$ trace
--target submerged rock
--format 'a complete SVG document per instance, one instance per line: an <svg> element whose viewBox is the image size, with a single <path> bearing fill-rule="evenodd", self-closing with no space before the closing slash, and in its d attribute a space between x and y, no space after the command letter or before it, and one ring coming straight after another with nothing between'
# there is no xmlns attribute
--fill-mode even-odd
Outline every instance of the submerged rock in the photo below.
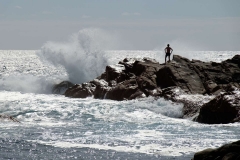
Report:
<svg viewBox="0 0 240 160"><path fill-rule="evenodd" d="M6 115L0 115L0 120L6 120L14 122L21 123L20 121L12 116Z"/></svg>
<svg viewBox="0 0 240 160"><path fill-rule="evenodd" d="M111 65L107 66L105 72L95 79L89 82L81 84L77 84L68 88L65 93L65 96L75 98L85 98L90 96L101 99L109 99L121 101L151 96L158 97L160 96L173 101L184 103L184 117L196 115L200 109L200 113L196 120L202 123L222 123L239 122L239 99L236 98L235 107L232 106L232 101L227 102L224 97L228 95L232 95L229 90L229 85L239 89L240 87L240 55L236 55L231 59L219 63L213 62L204 62L197 60L191 60L174 54L172 62L166 64L159 64L156 60L148 58L139 59L127 58L115 65ZM189 95L207 95L201 100L196 101L180 97L182 94ZM206 96L218 96L214 99L205 105ZM235 97L239 97L239 92L235 92ZM226 116L222 113L227 113Z"/></svg>

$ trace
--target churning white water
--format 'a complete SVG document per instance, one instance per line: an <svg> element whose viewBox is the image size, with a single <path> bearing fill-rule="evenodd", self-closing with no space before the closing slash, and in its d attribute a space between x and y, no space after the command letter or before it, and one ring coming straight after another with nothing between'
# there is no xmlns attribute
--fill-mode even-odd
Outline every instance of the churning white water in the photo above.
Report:
<svg viewBox="0 0 240 160"><path fill-rule="evenodd" d="M151 97L138 100L124 101L120 102L116 101L94 99L90 97L85 99L75 99L67 98L61 95L55 95L51 94L51 86L64 80L69 80L75 83L80 83L88 81L100 75L105 69L106 65L114 64L126 57L147 57L154 58L163 64L164 60L164 55L162 51L120 50L105 50L104 45L105 41L101 44L97 43L99 39L108 39L103 37L102 33L95 30L82 30L71 38L68 42L64 43L47 42L40 51L32 51L0 50L0 114L11 116L19 120L21 124L5 119L0 120L0 159L144 159L190 159L196 151L211 147L218 147L225 143L231 142L240 139L239 131L240 123L228 124L208 125L196 123L188 119L179 119L182 115L182 104L176 104L161 98L157 100ZM186 57L190 59L199 59L205 61L215 61L219 62L240 53L239 51L202 51L182 52L174 50L174 54L178 54Z"/></svg>

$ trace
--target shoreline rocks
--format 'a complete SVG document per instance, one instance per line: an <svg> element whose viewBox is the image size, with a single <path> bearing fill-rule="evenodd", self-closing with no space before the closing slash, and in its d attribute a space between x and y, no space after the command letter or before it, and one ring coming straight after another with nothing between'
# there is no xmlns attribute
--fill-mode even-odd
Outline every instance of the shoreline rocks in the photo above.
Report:
<svg viewBox="0 0 240 160"><path fill-rule="evenodd" d="M226 144L216 149L211 149L211 148L203 150L203 151L198 152L194 154L194 158L191 160L239 160L240 158L240 140L235 142L227 144Z"/></svg>
<svg viewBox="0 0 240 160"><path fill-rule="evenodd" d="M65 92L65 96L73 98L85 98L91 96L95 98L104 99L118 100L118 101L135 99L136 98L141 98L146 97L150 95L160 95L161 89L157 85L156 77L156 73L161 65L157 62L153 60L149 59L144 59L140 61L133 59L125 59L115 66L111 65L106 67L106 71L101 75L95 79L89 82L75 85L71 87ZM81 94L81 96L77 95Z"/></svg>
<svg viewBox="0 0 240 160"><path fill-rule="evenodd" d="M202 123L213 124L217 124L222 123L222 124L226 123L230 123L239 122L240 112L240 90L239 92L236 88L235 91L232 91L220 94L210 101L202 106L199 113L198 117L196 117L196 121Z"/></svg>
<svg viewBox="0 0 240 160"><path fill-rule="evenodd" d="M240 105L239 98L240 92L238 91L240 88L240 55L236 55L231 59L229 59L220 63L212 62L204 62L197 60L191 60L174 54L172 62L165 64L160 64L153 59L147 58L140 59L126 58L118 63L117 65L111 65L107 66L104 73L92 81L80 84L76 84L68 88L64 94L66 97L77 98L85 98L91 96L100 99L108 99L121 101L147 97L149 96L166 98L175 102L179 102L184 104L183 112L184 114L184 118L193 116L199 113L199 115L194 118L197 122L210 124L219 123L225 123L240 122ZM194 101L188 99L184 99L182 95L192 95L190 96L202 95L202 101L201 99ZM207 97L215 98L206 102Z"/></svg>

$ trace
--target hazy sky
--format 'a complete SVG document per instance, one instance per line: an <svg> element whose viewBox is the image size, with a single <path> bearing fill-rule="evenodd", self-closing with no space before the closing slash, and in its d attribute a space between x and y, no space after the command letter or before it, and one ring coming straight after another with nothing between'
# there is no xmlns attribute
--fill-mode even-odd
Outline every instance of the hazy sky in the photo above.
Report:
<svg viewBox="0 0 240 160"><path fill-rule="evenodd" d="M240 0L0 0L0 49L40 49L42 45L48 41L65 41L72 34L86 28L100 28L112 35L114 38L119 39L119 46L115 49L143 49L150 50L160 48L168 43L174 46L181 46L193 50L240 50Z"/></svg>

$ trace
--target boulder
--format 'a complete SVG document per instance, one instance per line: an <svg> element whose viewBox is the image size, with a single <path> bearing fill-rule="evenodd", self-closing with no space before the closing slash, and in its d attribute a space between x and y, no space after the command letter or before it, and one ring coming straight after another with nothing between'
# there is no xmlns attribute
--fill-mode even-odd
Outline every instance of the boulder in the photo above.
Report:
<svg viewBox="0 0 240 160"><path fill-rule="evenodd" d="M145 77L149 77L149 78L154 75L155 75L158 70L163 66L161 65L155 60L149 58L145 58L141 61L135 61L133 64L133 68L132 66L131 72L137 76L144 75Z"/></svg>
<svg viewBox="0 0 240 160"><path fill-rule="evenodd" d="M211 124L218 124L223 123L223 124L227 123L236 122L236 121L240 122L239 120L240 114L240 91L235 90L237 91L223 93L219 95L209 102L205 104L201 107L199 115L196 119L197 122Z"/></svg>
<svg viewBox="0 0 240 160"><path fill-rule="evenodd" d="M99 99L105 99L105 96L108 91L109 91L110 87L108 85L110 84L103 79L98 80L100 79L95 79L92 81L90 82L93 83L96 87L94 91L93 92L94 98ZM109 81L113 83L110 85L114 85L114 81L112 80L113 81Z"/></svg>
<svg viewBox="0 0 240 160"><path fill-rule="evenodd" d="M142 91L138 88L138 85L135 79L131 79L126 81L125 81L119 84L115 87L111 88L106 94L105 98L107 99L118 100L118 101L125 100L129 100L134 99L138 97L146 97Z"/></svg>
<svg viewBox="0 0 240 160"><path fill-rule="evenodd" d="M84 98L88 97L93 96L93 92L95 91L96 86L92 83L84 83L79 85L77 84L67 89L65 93L65 96L73 98Z"/></svg>
<svg viewBox="0 0 240 160"><path fill-rule="evenodd" d="M173 86L178 86L184 90L185 92L193 94L204 94L206 91L202 81L197 72L194 71L191 64L191 61L185 58L181 57L177 55L173 55L173 60L175 62L169 63L165 66L159 69L157 73L157 80L158 84L161 88L165 88Z"/></svg>
<svg viewBox="0 0 240 160"><path fill-rule="evenodd" d="M116 80L120 78L121 76L122 73L123 75L123 70L125 69L124 65L118 64L116 65L111 65L107 66L105 71L106 73L106 81L108 82L112 80Z"/></svg>
<svg viewBox="0 0 240 160"><path fill-rule="evenodd" d="M228 144L226 144L216 149L208 149L198 152L194 154L194 158L191 160L239 160L240 158L240 141L238 141Z"/></svg>
<svg viewBox="0 0 240 160"><path fill-rule="evenodd" d="M52 91L53 94L64 94L67 89L73 86L74 86L74 84L68 81L64 81L60 83L53 86Z"/></svg>

